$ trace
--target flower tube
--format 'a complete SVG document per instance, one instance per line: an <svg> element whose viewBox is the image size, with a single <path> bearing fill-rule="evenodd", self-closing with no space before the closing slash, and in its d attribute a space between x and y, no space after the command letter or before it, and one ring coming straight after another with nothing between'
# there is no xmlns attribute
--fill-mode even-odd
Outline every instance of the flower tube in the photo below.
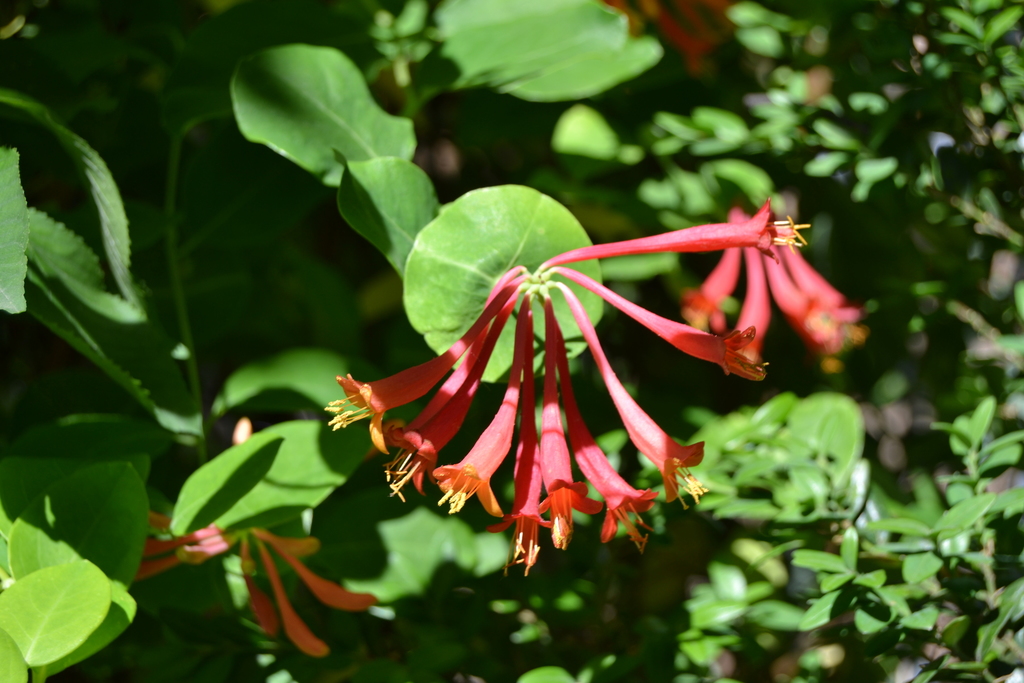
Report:
<svg viewBox="0 0 1024 683"><path fill-rule="evenodd" d="M721 259L699 288L686 290L683 295L681 305L683 318L693 326L702 330L710 329L719 335L726 331L725 313L720 308L721 301L733 293L738 281L743 250L738 248L725 249Z"/></svg>

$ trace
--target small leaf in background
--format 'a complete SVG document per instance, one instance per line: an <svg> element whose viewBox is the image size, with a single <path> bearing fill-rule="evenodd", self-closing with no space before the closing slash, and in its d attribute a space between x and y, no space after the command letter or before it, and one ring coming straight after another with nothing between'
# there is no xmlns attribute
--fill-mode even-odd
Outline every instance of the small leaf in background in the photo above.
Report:
<svg viewBox="0 0 1024 683"><path fill-rule="evenodd" d="M792 631L798 631L804 615L804 610L792 604L776 600L764 600L753 605L749 608L744 616L744 620L749 620L764 628L775 630Z"/></svg>
<svg viewBox="0 0 1024 683"><path fill-rule="evenodd" d="M838 591L827 593L813 602L811 604L800 621L799 626L799 630L804 631L808 631L825 624L833 618L832 611L841 593Z"/></svg>
<svg viewBox="0 0 1024 683"><path fill-rule="evenodd" d="M554 129L551 145L554 151L561 154L581 156L592 159L609 161L617 158L621 145L618 135L599 112L583 104L576 104L564 112L559 119Z"/></svg>
<svg viewBox="0 0 1024 683"><path fill-rule="evenodd" d="M841 557L829 553L812 550L801 550L794 551L792 561L794 565L816 570L827 571L835 573L846 573L848 569L847 565Z"/></svg>
<svg viewBox="0 0 1024 683"><path fill-rule="evenodd" d="M52 132L71 157L77 169L87 183L98 214L104 247L111 272L121 294L130 305L139 308L143 304L130 274L130 241L127 218L119 190L105 162L85 140L58 122L51 112L42 104L20 93L0 88L0 103L23 111Z"/></svg>
<svg viewBox="0 0 1024 683"><path fill-rule="evenodd" d="M317 176L327 186L338 186L345 166L335 157L335 149L349 162L388 156L411 159L416 143L411 119L393 116L383 111L373 99L360 71L343 53L331 48L302 45L287 45L262 51L242 61L232 79L231 92L235 115L240 131L250 141L264 144Z"/></svg>
<svg viewBox="0 0 1024 683"><path fill-rule="evenodd" d="M968 529L975 524L994 503L997 496L992 493L986 493L978 496L966 499L958 503L944 513L934 526L934 531L959 532Z"/></svg>
<svg viewBox="0 0 1024 683"><path fill-rule="evenodd" d="M872 530L887 531L893 532L908 536L926 537L930 535L931 530L928 526L917 520L906 518L893 518L889 519L876 520L868 523L868 528Z"/></svg>
<svg viewBox="0 0 1024 683"><path fill-rule="evenodd" d="M404 273L406 261L419 231L437 216L439 205L432 182L425 172L410 161L394 157L381 157L364 161L351 161L346 165L338 191L337 202L340 213L353 229L368 240L385 256L400 275Z"/></svg>
<svg viewBox="0 0 1024 683"><path fill-rule="evenodd" d="M849 155L845 152L833 151L818 154L815 158L805 164L804 169L804 174L814 177L827 177L831 176L850 159Z"/></svg>
<svg viewBox="0 0 1024 683"><path fill-rule="evenodd" d="M971 618L966 615L961 615L951 620L942 630L941 639L944 644L950 647L955 646L966 633L969 629L971 624Z"/></svg>
<svg viewBox="0 0 1024 683"><path fill-rule="evenodd" d="M902 575L905 582L910 583L919 583L934 576L942 568L943 564L941 559L931 552L926 552L907 555L902 566Z"/></svg>
<svg viewBox="0 0 1024 683"><path fill-rule="evenodd" d="M297 517L305 510L316 507L360 465L372 447L367 431L356 428L333 432L323 420L300 420L279 423L263 430L260 434L278 435L284 439L270 468L259 482L215 521L220 528L270 527Z"/></svg>
<svg viewBox="0 0 1024 683"><path fill-rule="evenodd" d="M840 555L847 568L852 571L856 571L859 551L859 546L860 540L856 527L851 526L845 531L840 549Z"/></svg>
<svg viewBox="0 0 1024 683"><path fill-rule="evenodd" d="M0 147L0 309L12 313L19 313L25 310L24 282L27 271L27 261L26 252L29 234L27 207L21 184L19 170L19 155L17 150Z"/></svg>
<svg viewBox="0 0 1024 683"><path fill-rule="evenodd" d="M515 265L523 265L532 271L547 259L566 251L592 244L574 216L563 206L549 197L527 187L508 185L469 192L445 208L438 217L420 232L406 265L404 297L405 309L411 324L437 353L443 353L469 329L483 309L488 294L499 278ZM514 326L510 324L503 330L484 375L484 381L496 381L509 369L512 359ZM553 296L556 314L566 340L570 357L578 355L586 346L562 296ZM583 304L595 325L603 312L601 298L570 284ZM600 281L600 268L596 262L587 261L571 266L592 278ZM544 338L542 326L534 331L540 340Z"/></svg>
<svg viewBox="0 0 1024 683"><path fill-rule="evenodd" d="M989 396L983 400L972 414L968 423L967 436L971 439L971 448L976 449L980 447L985 435L988 431L993 419L997 405L996 398Z"/></svg>
<svg viewBox="0 0 1024 683"><path fill-rule="evenodd" d="M457 88L487 85L527 100L554 101L581 99L600 93L647 70L660 60L663 53L658 41L648 36L631 37L625 15L589 0L563 0L555 4L542 2L507 3L502 0L447 0L438 7L434 15L443 40L437 61L430 65L436 72L435 81L452 80ZM455 66L458 72L453 79L444 78L443 65L446 60Z"/></svg>
<svg viewBox="0 0 1024 683"><path fill-rule="evenodd" d="M98 366L132 395L166 428L176 432L197 435L202 433L200 414L172 355L175 345L160 329L148 320L145 313L125 300L102 289L97 258L77 235L39 211L30 210L29 278L26 292L29 312Z"/></svg>
<svg viewBox="0 0 1024 683"><path fill-rule="evenodd" d="M863 450L863 419L859 408L853 400L841 394L820 393L815 394L800 402L788 416L787 424L796 436L819 454L831 456L835 462L832 475L832 485L840 490L845 487Z"/></svg>
<svg viewBox="0 0 1024 683"><path fill-rule="evenodd" d="M111 582L111 602L110 607L104 619L98 628L90 634L86 641L72 652L59 660L47 665L47 673L52 674L57 673L95 654L106 647L125 631L135 618L137 607L135 600L119 582Z"/></svg>
<svg viewBox="0 0 1024 683"><path fill-rule="evenodd" d="M283 437L277 434L261 432L254 435L244 442L228 449L195 471L184 483L175 506L170 530L175 536L185 535L210 524L227 511L263 479L271 467L283 441Z"/></svg>
<svg viewBox="0 0 1024 683"><path fill-rule="evenodd" d="M899 624L907 628L923 630L929 630L933 629L937 621L939 614L938 608L933 606L929 606L910 615L901 618Z"/></svg>
<svg viewBox="0 0 1024 683"><path fill-rule="evenodd" d="M879 569L868 573L857 576L853 581L854 584L864 586L870 588L878 588L884 585L886 581L886 574L884 570Z"/></svg>
<svg viewBox="0 0 1024 683"><path fill-rule="evenodd" d="M771 196L774 191L774 183L769 175L761 168L741 159L723 159L704 163L701 168L702 172L709 172L718 178L732 183L742 191L752 206L758 206Z"/></svg>
<svg viewBox="0 0 1024 683"><path fill-rule="evenodd" d="M863 159L857 162L854 168L858 181L851 196L854 201L864 201L873 185L892 175L898 169L898 161L894 156L877 159Z"/></svg>
<svg viewBox="0 0 1024 683"><path fill-rule="evenodd" d="M0 594L0 626L17 644L26 663L31 667L40 667L57 661L80 647L104 620L111 603L111 584L101 570L88 561L76 561L39 570L21 579Z"/></svg>
<svg viewBox="0 0 1024 683"><path fill-rule="evenodd" d="M230 80L239 60L265 48L292 43L329 46L344 50L349 57L362 66L378 56L366 31L373 17L356 3L343 7L330 8L311 0L288 0L284 2L242 3L217 16L204 21L189 36L175 63L162 93L162 117L165 125L172 134L183 134L195 124L210 118L229 117L231 113Z"/></svg>
<svg viewBox="0 0 1024 683"><path fill-rule="evenodd" d="M0 628L0 679L6 683L28 683L28 669L17 643L4 631Z"/></svg>
<svg viewBox="0 0 1024 683"><path fill-rule="evenodd" d="M130 584L138 568L148 528L148 498L142 481L130 463L112 462L92 465L81 469L50 487L20 514L11 529L9 553L12 572L19 579L45 567L63 564L79 559L90 560L112 580L126 586Z"/></svg>
<svg viewBox="0 0 1024 683"><path fill-rule="evenodd" d="M561 667L553 666L546 666L534 669L524 674L517 679L517 683L576 683L576 679L567 671Z"/></svg>

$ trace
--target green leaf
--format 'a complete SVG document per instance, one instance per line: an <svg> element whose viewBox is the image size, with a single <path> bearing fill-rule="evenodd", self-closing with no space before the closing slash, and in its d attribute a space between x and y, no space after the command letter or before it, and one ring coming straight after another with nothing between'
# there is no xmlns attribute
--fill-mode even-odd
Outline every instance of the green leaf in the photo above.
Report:
<svg viewBox="0 0 1024 683"><path fill-rule="evenodd" d="M650 37L633 38L629 35L628 22L623 14L588 0L529 1L513 3L502 0L447 0L438 7L435 17L444 42L432 66L437 74L434 79L454 80L454 87L460 88L487 85L527 100L538 101L556 101L578 99L595 95L642 73L659 61L663 52L657 41ZM459 72L452 79L442 72L444 62L452 63Z"/></svg>
<svg viewBox="0 0 1024 683"><path fill-rule="evenodd" d="M975 652L976 660L983 661L1004 628L1024 616L1024 578L1019 578L999 592L998 599L999 612L996 619L982 626L978 632L978 641Z"/></svg>
<svg viewBox="0 0 1024 683"><path fill-rule="evenodd" d="M551 142L552 149L559 154L574 155L600 160L609 161L617 158L621 145L618 135L599 112L583 104L576 104L564 112L556 123Z"/></svg>
<svg viewBox="0 0 1024 683"><path fill-rule="evenodd" d="M438 217L420 232L406 265L404 296L405 309L412 325L436 352L443 353L470 328L482 311L488 294L499 278L515 265L523 265L532 271L547 259L569 250L590 245L590 240L574 216L558 202L530 188L508 185L470 191L445 208ZM484 375L484 381L495 381L507 371L512 362L514 327L511 321L502 333ZM555 309L571 357L581 353L585 345L563 298L554 296ZM603 310L602 299L570 284L583 303L592 322L597 323ZM574 263L572 267L599 281L601 272L596 262ZM543 339L543 328L535 325L535 338Z"/></svg>
<svg viewBox="0 0 1024 683"><path fill-rule="evenodd" d="M878 588L884 585L886 581L886 574L884 570L879 569L865 574L861 574L853 580L854 584L871 588Z"/></svg>
<svg viewBox="0 0 1024 683"><path fill-rule="evenodd" d="M337 159L336 152L349 162L388 156L411 159L416 143L411 120L386 114L374 101L358 68L342 53L334 49L299 44L270 48L247 58L241 62L231 82L231 96L239 129L250 141L264 144L314 174L326 185L338 186L345 166Z"/></svg>
<svg viewBox="0 0 1024 683"><path fill-rule="evenodd" d="M889 102L885 97L876 93L868 92L856 92L850 94L848 99L851 108L855 111L867 111L869 114L877 116L883 114L888 108Z"/></svg>
<svg viewBox="0 0 1024 683"><path fill-rule="evenodd" d="M876 531L887 531L901 534L905 536L926 537L931 534L931 530L928 526L917 520L908 518L891 518L872 521L867 524L867 528Z"/></svg>
<svg viewBox="0 0 1024 683"><path fill-rule="evenodd" d="M858 179L864 183L869 185L877 183L893 174L898 167L898 160L894 157L886 157L878 159L863 159L857 162L855 166L855 173Z"/></svg>
<svg viewBox="0 0 1024 683"><path fill-rule="evenodd" d="M934 628L940 612L936 606L929 606L910 615L901 618L899 623L906 628L921 630L930 630Z"/></svg>
<svg viewBox="0 0 1024 683"><path fill-rule="evenodd" d="M774 184L770 176L762 169L746 161L738 159L721 159L703 164L701 168L702 172L706 171L721 179L735 184L746 196L749 201L755 206L761 205L774 191Z"/></svg>
<svg viewBox="0 0 1024 683"><path fill-rule="evenodd" d="M143 482L130 464L122 462L107 462L85 467L49 487L24 510L11 528L9 554L12 574L19 579L45 567L63 564L80 559L88 560L97 566L112 580L126 586L131 583L141 561L147 529L148 499Z"/></svg>
<svg viewBox="0 0 1024 683"><path fill-rule="evenodd" d="M553 666L546 666L534 669L524 674L517 679L517 683L576 683L576 679L567 671L561 667Z"/></svg>
<svg viewBox="0 0 1024 683"><path fill-rule="evenodd" d="M941 639L944 644L950 647L955 646L969 630L971 623L971 618L966 615L960 615L949 622L943 629L941 635Z"/></svg>
<svg viewBox="0 0 1024 683"><path fill-rule="evenodd" d="M844 164L849 160L850 156L846 152L834 151L819 154L813 159L805 164L804 169L804 174L814 177L827 177L831 176Z"/></svg>
<svg viewBox="0 0 1024 683"><path fill-rule="evenodd" d="M408 160L392 157L381 157L364 161L352 161L346 167L339 187L337 202L340 213L353 229L368 240L385 256L400 275L404 273L406 261L419 231L437 216L439 205L432 182L423 170Z"/></svg>
<svg viewBox="0 0 1024 683"><path fill-rule="evenodd" d="M907 555L902 566L902 574L903 578L906 583L919 583L934 576L943 567L943 561L932 552L924 552L915 554Z"/></svg>
<svg viewBox="0 0 1024 683"><path fill-rule="evenodd" d="M10 683L28 683L28 668L15 641L4 631L0 628L0 680Z"/></svg>
<svg viewBox="0 0 1024 683"><path fill-rule="evenodd" d="M942 7L939 12L951 22L972 36L979 39L983 38L983 31L979 22L975 17L960 9L952 7Z"/></svg>
<svg viewBox="0 0 1024 683"><path fill-rule="evenodd" d="M829 553L813 550L800 549L793 552L792 563L797 566L804 567L811 569L836 573L846 573L848 569L847 565L841 557Z"/></svg>
<svg viewBox="0 0 1024 683"><path fill-rule="evenodd" d="M811 603L808 609L800 621L799 626L799 631L809 631L823 625L828 622L833 618L832 611L841 593L838 591L827 593L820 598Z"/></svg>
<svg viewBox="0 0 1024 683"><path fill-rule="evenodd" d="M812 127L817 134L821 137L824 146L836 150L856 151L860 149L861 143L845 129L827 119L819 118L813 122Z"/></svg>
<svg viewBox="0 0 1024 683"><path fill-rule="evenodd" d="M324 421L301 420L280 423L263 430L260 434L278 435L284 439L270 468L259 482L215 521L220 528L270 527L297 517L305 510L317 506L359 466L372 447L367 430L351 429L332 431Z"/></svg>
<svg viewBox="0 0 1024 683"><path fill-rule="evenodd" d="M0 309L12 313L19 313L26 310L24 291L24 282L27 271L26 249L28 244L29 230L26 200L21 185L19 170L19 155L16 149L0 148Z"/></svg>
<svg viewBox="0 0 1024 683"><path fill-rule="evenodd" d="M147 320L145 313L125 300L102 289L98 262L95 256L79 237L41 212L30 210L29 278L26 293L30 312L115 380L156 417L160 424L175 432L198 435L202 433L200 415L172 355L175 345L161 330Z"/></svg>
<svg viewBox="0 0 1024 683"><path fill-rule="evenodd" d="M746 597L747 589L747 582L742 570L738 567L717 562L711 562L708 566L708 575L717 596L723 600L743 601Z"/></svg>
<svg viewBox="0 0 1024 683"><path fill-rule="evenodd" d="M260 482L270 469L283 442L283 436L265 431L257 433L241 444L231 447L195 471L184 483L174 509L173 519L170 529L174 535L181 536L207 526L225 513Z"/></svg>
<svg viewBox="0 0 1024 683"><path fill-rule="evenodd" d="M819 577L820 588L823 593L827 593L835 590L854 579L857 575L852 572L848 572L841 574L827 574Z"/></svg>
<svg viewBox="0 0 1024 683"><path fill-rule="evenodd" d="M997 497L994 493L985 493L959 502L942 515L934 527L934 531L962 531L968 529L976 523L994 503Z"/></svg>
<svg viewBox="0 0 1024 683"><path fill-rule="evenodd" d="M862 414L856 402L844 395L832 393L817 393L801 401L788 416L787 424L794 437L805 443L819 455L830 455L834 461L831 474L832 484L835 489L843 489L849 484L850 478L863 450L864 431Z"/></svg>
<svg viewBox="0 0 1024 683"><path fill-rule="evenodd" d="M677 253L651 253L608 258L601 261L601 271L605 280L616 280L622 282L646 281L660 275L669 273L677 269L679 264L679 259Z"/></svg>
<svg viewBox="0 0 1024 683"><path fill-rule="evenodd" d="M988 514L1002 514L1004 518L1024 512L1024 488L1017 488L1008 491L1002 492L993 504L988 510Z"/></svg>
<svg viewBox="0 0 1024 683"><path fill-rule="evenodd" d="M81 646L103 621L111 604L111 584L101 570L87 560L40 569L19 580L0 594L0 626L17 644L26 663L31 667L41 667L61 659Z"/></svg>
<svg viewBox="0 0 1024 683"><path fill-rule="evenodd" d="M44 105L20 93L0 88L0 103L19 109L29 115L54 134L71 157L76 167L87 183L98 213L103 244L111 272L121 294L132 307L141 308L141 300L133 282L130 270L130 241L127 218L118 188L105 162L83 139L62 125Z"/></svg>
<svg viewBox="0 0 1024 683"><path fill-rule="evenodd" d="M891 619L891 612L886 608L883 607L877 611L889 617L883 616L879 618L867 610L863 609L856 609L854 615L854 625L861 634L870 634L875 633L883 629Z"/></svg>
<svg viewBox="0 0 1024 683"><path fill-rule="evenodd" d="M799 630L804 611L797 606L777 600L766 600L752 605L747 611L744 618L764 628L772 630L793 631Z"/></svg>
<svg viewBox="0 0 1024 683"><path fill-rule="evenodd" d="M997 403L995 397L989 396L982 400L971 416L968 424L967 435L969 437L972 449L978 449L990 427L994 416Z"/></svg>
<svg viewBox="0 0 1024 683"><path fill-rule="evenodd" d="M78 416L67 417L57 422L38 426L27 431L9 446L0 462L0 535L7 537L14 520L47 487L83 467L104 461L129 461L144 481L149 475L149 456L160 456L171 444L171 435L154 424L115 416Z"/></svg>
<svg viewBox="0 0 1024 683"><path fill-rule="evenodd" d="M692 627L698 629L727 627L744 613L747 607L746 602L735 600L721 600L701 605L690 612L690 619Z"/></svg>
<svg viewBox="0 0 1024 683"><path fill-rule="evenodd" d="M984 29L983 40L986 46L990 46L1014 27L1024 14L1024 8L1018 7L1008 7L990 20Z"/></svg>
<svg viewBox="0 0 1024 683"><path fill-rule="evenodd" d="M777 30L769 26L739 27L735 33L736 40L752 53L771 58L779 58L785 53L785 47L782 37Z"/></svg>
<svg viewBox="0 0 1024 683"><path fill-rule="evenodd" d="M840 549L840 555L847 568L852 571L856 571L859 551L859 535L855 526L850 526L844 533Z"/></svg>
<svg viewBox="0 0 1024 683"><path fill-rule="evenodd" d="M124 632L134 619L137 609L136 602L120 583L114 582L111 585L111 602L110 607L102 623L87 639L84 643L69 654L57 661L46 666L47 674L57 673L89 657L103 649Z"/></svg>
<svg viewBox="0 0 1024 683"><path fill-rule="evenodd" d="M231 116L230 81L236 66L241 59L269 47L299 42L311 45L322 45L344 50L347 56L363 67L379 57L367 31L373 16L357 3L348 3L330 8L313 0L286 0L288 1L241 3L223 13L203 21L190 33L162 92L162 112L165 125L172 134L182 134L197 123L207 119Z"/></svg>
<svg viewBox="0 0 1024 683"><path fill-rule="evenodd" d="M325 349L307 349L298 348L285 351L266 359L247 364L230 375L213 403L213 415L221 415L230 410L242 412L287 412L303 410L322 411L330 401L338 399L342 392L334 377L356 371L346 358Z"/></svg>

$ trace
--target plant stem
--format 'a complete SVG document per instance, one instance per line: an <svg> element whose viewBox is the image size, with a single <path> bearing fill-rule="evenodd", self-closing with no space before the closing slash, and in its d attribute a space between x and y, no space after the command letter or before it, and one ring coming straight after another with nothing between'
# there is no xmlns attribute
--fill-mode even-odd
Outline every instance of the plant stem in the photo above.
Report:
<svg viewBox="0 0 1024 683"><path fill-rule="evenodd" d="M46 665L32 668L32 683L45 683L48 676L46 669Z"/></svg>
<svg viewBox="0 0 1024 683"><path fill-rule="evenodd" d="M10 579L12 577L2 568L4 567L0 566L0 581L2 581Z"/></svg>
<svg viewBox="0 0 1024 683"><path fill-rule="evenodd" d="M166 232L166 250L170 283L173 295L181 341L188 351L186 363L189 385L198 410L202 413L202 394L194 343L188 316L187 305L179 268L178 235L175 214L175 208L182 142L182 135L175 135L172 139L170 148L166 184L164 211L167 219ZM207 453L205 435L205 424L197 443L197 454L200 464L207 461Z"/></svg>

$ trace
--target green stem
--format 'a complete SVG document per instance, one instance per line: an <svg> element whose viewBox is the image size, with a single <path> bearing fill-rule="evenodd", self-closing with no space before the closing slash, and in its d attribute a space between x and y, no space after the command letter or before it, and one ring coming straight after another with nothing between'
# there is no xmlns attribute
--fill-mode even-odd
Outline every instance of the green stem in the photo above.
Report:
<svg viewBox="0 0 1024 683"><path fill-rule="evenodd" d="M48 676L46 669L46 665L32 668L32 683L45 683Z"/></svg>
<svg viewBox="0 0 1024 683"><path fill-rule="evenodd" d="M1 565L0 567L0 581L5 581L10 579L11 578L10 574L7 573Z"/></svg>
<svg viewBox="0 0 1024 683"><path fill-rule="evenodd" d="M172 139L169 153L164 210L167 220L166 235L166 250L170 283L173 295L181 341L188 351L186 363L189 385L198 409L202 412L202 394L194 343L188 315L186 299L180 273L178 246L178 234L175 216L175 208L182 142L181 135L175 135ZM204 427L197 443L197 453L200 464L207 461L207 453Z"/></svg>

